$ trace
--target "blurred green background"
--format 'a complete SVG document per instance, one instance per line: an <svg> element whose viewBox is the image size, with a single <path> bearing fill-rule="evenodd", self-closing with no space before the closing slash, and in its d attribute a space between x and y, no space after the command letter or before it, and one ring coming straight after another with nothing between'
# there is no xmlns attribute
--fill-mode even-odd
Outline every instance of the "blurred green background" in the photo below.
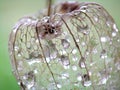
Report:
<svg viewBox="0 0 120 90"><path fill-rule="evenodd" d="M45 8L46 3L46 0L0 0L0 90L19 90L19 86L18 86L16 81L11 71L11 67L9 55L8 50L8 41L9 35L12 29L12 28L19 18L20 18L26 15L30 15L37 12L38 11L43 8ZM89 1L96 2L104 6L107 10L113 17L119 28L120 28L120 0L77 0L80 1ZM63 1L61 0L55 0L58 1Z"/></svg>

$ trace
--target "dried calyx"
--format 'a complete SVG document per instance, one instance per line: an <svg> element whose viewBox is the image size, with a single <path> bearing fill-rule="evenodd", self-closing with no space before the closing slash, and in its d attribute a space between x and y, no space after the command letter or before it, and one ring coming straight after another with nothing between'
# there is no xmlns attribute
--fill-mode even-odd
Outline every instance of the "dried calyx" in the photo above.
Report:
<svg viewBox="0 0 120 90"><path fill-rule="evenodd" d="M120 34L114 21L107 11L100 5L95 3L90 3L68 2L64 2L59 4L54 7L59 7L57 8L52 7L48 13L41 13L44 15L40 18L36 17L37 18L29 17L25 17L19 20L19 22L15 25L14 29L11 33L9 41L9 51L11 59L12 65L13 70L16 77L22 90L60 90L58 89L65 90L71 90L75 89L77 90L82 89L82 90L86 89L91 90L113 90L113 89L117 90L120 88L119 84L120 80L119 74L120 68Z"/></svg>

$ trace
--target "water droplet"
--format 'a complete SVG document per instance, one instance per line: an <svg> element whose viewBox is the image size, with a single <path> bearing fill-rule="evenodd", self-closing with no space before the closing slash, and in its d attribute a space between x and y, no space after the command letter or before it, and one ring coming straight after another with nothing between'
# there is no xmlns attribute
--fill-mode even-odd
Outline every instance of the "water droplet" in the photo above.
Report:
<svg viewBox="0 0 120 90"><path fill-rule="evenodd" d="M77 49L73 49L72 52L72 54L76 54L77 53Z"/></svg>
<svg viewBox="0 0 120 90"><path fill-rule="evenodd" d="M22 84L20 83L22 82L18 81L18 85Z"/></svg>
<svg viewBox="0 0 120 90"><path fill-rule="evenodd" d="M76 42L80 42L80 40L78 39L76 39Z"/></svg>
<svg viewBox="0 0 120 90"><path fill-rule="evenodd" d="M27 88L28 90L32 88L33 86L34 88L34 82L27 84Z"/></svg>
<svg viewBox="0 0 120 90"><path fill-rule="evenodd" d="M120 42L120 39L118 39L117 42Z"/></svg>
<svg viewBox="0 0 120 90"><path fill-rule="evenodd" d="M66 49L69 48L70 44L66 39L61 39L62 46Z"/></svg>
<svg viewBox="0 0 120 90"><path fill-rule="evenodd" d="M31 65L38 63L40 63L40 60L39 59L36 59L32 60L28 60L28 64Z"/></svg>
<svg viewBox="0 0 120 90"><path fill-rule="evenodd" d="M50 58L48 57L46 57L47 64L48 63L50 62Z"/></svg>
<svg viewBox="0 0 120 90"><path fill-rule="evenodd" d="M13 28L13 33L17 33L16 32L20 26L20 23L16 23L14 27Z"/></svg>
<svg viewBox="0 0 120 90"><path fill-rule="evenodd" d="M101 51L100 58L103 59L107 58L107 55L106 50L102 49L104 50Z"/></svg>
<svg viewBox="0 0 120 90"><path fill-rule="evenodd" d="M17 56L20 57L21 57L21 53L18 53Z"/></svg>
<svg viewBox="0 0 120 90"><path fill-rule="evenodd" d="M34 87L35 82L34 81L35 77L34 79L34 73L35 72L31 71L29 72L23 76L23 80L24 84L25 85L27 89L32 89L30 88Z"/></svg>
<svg viewBox="0 0 120 90"><path fill-rule="evenodd" d="M114 23L110 20L112 19L108 19L106 23L109 28L110 26L110 29L113 24Z"/></svg>
<svg viewBox="0 0 120 90"><path fill-rule="evenodd" d="M101 39L101 42L106 42L108 40L106 39L108 38L104 37L99 38Z"/></svg>
<svg viewBox="0 0 120 90"><path fill-rule="evenodd" d="M91 62L90 65L91 66L95 65L96 62Z"/></svg>
<svg viewBox="0 0 120 90"><path fill-rule="evenodd" d="M73 65L72 68L73 71L77 71L77 66L75 65Z"/></svg>
<svg viewBox="0 0 120 90"><path fill-rule="evenodd" d="M67 73L62 73L61 75L61 79L68 79L69 78L69 74Z"/></svg>
<svg viewBox="0 0 120 90"><path fill-rule="evenodd" d="M108 79L112 76L108 73L110 72L106 72L108 71L104 69L105 70L99 71L98 75L99 79L98 85L106 84Z"/></svg>
<svg viewBox="0 0 120 90"><path fill-rule="evenodd" d="M85 56L88 56L90 54L88 50L85 51Z"/></svg>
<svg viewBox="0 0 120 90"><path fill-rule="evenodd" d="M39 40L37 38L35 42L38 43L39 43Z"/></svg>
<svg viewBox="0 0 120 90"><path fill-rule="evenodd" d="M113 29L117 32L118 32L118 28L117 28L116 24L113 24Z"/></svg>
<svg viewBox="0 0 120 90"><path fill-rule="evenodd" d="M65 41L66 39L69 44L70 44L71 40L71 36L70 35L66 35L65 37Z"/></svg>
<svg viewBox="0 0 120 90"><path fill-rule="evenodd" d="M60 50L59 52L62 56L64 54L65 55L68 53L64 50Z"/></svg>
<svg viewBox="0 0 120 90"><path fill-rule="evenodd" d="M86 12L87 8L87 6L83 6L79 9L83 12Z"/></svg>
<svg viewBox="0 0 120 90"><path fill-rule="evenodd" d="M70 69L70 66L63 66L65 70L66 69Z"/></svg>
<svg viewBox="0 0 120 90"><path fill-rule="evenodd" d="M81 42L81 45L84 46L87 44L85 42Z"/></svg>
<svg viewBox="0 0 120 90"><path fill-rule="evenodd" d="M90 77L92 74L92 72L91 71L88 72L89 74Z"/></svg>
<svg viewBox="0 0 120 90"><path fill-rule="evenodd" d="M39 54L39 52L37 51L33 51L35 52L31 52L29 55L29 58L38 58Z"/></svg>
<svg viewBox="0 0 120 90"><path fill-rule="evenodd" d="M22 87L22 89L25 89L26 87L22 81L18 81L18 85Z"/></svg>
<svg viewBox="0 0 120 90"><path fill-rule="evenodd" d="M79 67L81 68L85 68L85 63L84 65L85 59L86 58L82 57L81 58L79 62Z"/></svg>
<svg viewBox="0 0 120 90"><path fill-rule="evenodd" d="M118 34L115 32L116 31L112 32L112 37L114 37Z"/></svg>
<svg viewBox="0 0 120 90"><path fill-rule="evenodd" d="M102 60L103 59L107 58L107 55L102 55L100 56Z"/></svg>
<svg viewBox="0 0 120 90"><path fill-rule="evenodd" d="M77 61L79 59L77 57L73 57L72 59L73 61Z"/></svg>
<svg viewBox="0 0 120 90"><path fill-rule="evenodd" d="M84 35L88 35L90 31L89 28L89 26L87 25L83 26L77 26L77 31L83 33Z"/></svg>
<svg viewBox="0 0 120 90"><path fill-rule="evenodd" d="M98 18L98 17L94 16L95 23L96 21L97 23L99 19Z"/></svg>
<svg viewBox="0 0 120 90"><path fill-rule="evenodd" d="M14 48L15 51L18 51L19 49L18 45L17 47L16 45Z"/></svg>
<svg viewBox="0 0 120 90"><path fill-rule="evenodd" d="M107 77L102 77L99 82L98 85L106 84L106 83L108 79Z"/></svg>
<svg viewBox="0 0 120 90"><path fill-rule="evenodd" d="M77 80L80 81L82 81L82 77L81 74L78 74L77 76Z"/></svg>
<svg viewBox="0 0 120 90"><path fill-rule="evenodd" d="M90 80L90 76L86 74L85 73L82 77L82 85L87 87L91 85L92 84Z"/></svg>
<svg viewBox="0 0 120 90"><path fill-rule="evenodd" d="M23 79L25 79L29 81L30 81L34 79L34 73L35 72L31 71L29 72L23 76Z"/></svg>
<svg viewBox="0 0 120 90"><path fill-rule="evenodd" d="M34 72L36 75L38 72L38 70L35 69Z"/></svg>
<svg viewBox="0 0 120 90"><path fill-rule="evenodd" d="M83 87L84 86L86 87L91 86L92 82L91 84L91 81L84 81L83 83Z"/></svg>
<svg viewBox="0 0 120 90"><path fill-rule="evenodd" d="M69 57L64 55L61 55L61 61L64 66L68 66L70 64Z"/></svg>
<svg viewBox="0 0 120 90"><path fill-rule="evenodd" d="M76 11L75 10L73 14L75 15L75 16L79 14L81 12Z"/></svg>
<svg viewBox="0 0 120 90"><path fill-rule="evenodd" d="M62 88L62 85L61 84L57 84L58 89L59 88Z"/></svg>
<svg viewBox="0 0 120 90"><path fill-rule="evenodd" d="M55 59L56 58L58 54L57 50L53 51L50 55L50 58L53 59Z"/></svg>
<svg viewBox="0 0 120 90"><path fill-rule="evenodd" d="M74 82L74 86L80 87L79 86L79 82Z"/></svg>
<svg viewBox="0 0 120 90"><path fill-rule="evenodd" d="M96 48L94 48L92 52L94 53L92 54L97 54L97 52L98 52Z"/></svg>
<svg viewBox="0 0 120 90"><path fill-rule="evenodd" d="M90 79L89 75L88 74L84 74L82 77L83 80L85 81L89 81Z"/></svg>

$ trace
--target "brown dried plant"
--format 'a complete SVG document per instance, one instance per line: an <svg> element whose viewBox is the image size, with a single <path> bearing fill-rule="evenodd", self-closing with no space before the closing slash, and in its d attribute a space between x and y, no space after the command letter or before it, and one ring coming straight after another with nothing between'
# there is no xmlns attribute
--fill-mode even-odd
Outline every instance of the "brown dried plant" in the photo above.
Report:
<svg viewBox="0 0 120 90"><path fill-rule="evenodd" d="M51 0L49 0L48 9L40 12L38 16L29 16L21 18L16 24L13 29L10 35L9 42L9 51L11 59L12 64L13 72L22 90L80 90L120 90L119 80L120 82L120 36L119 31L113 19L105 9L101 5L94 3L90 2L84 2L80 3L75 1L72 2L68 1L53 5L51 5Z"/></svg>

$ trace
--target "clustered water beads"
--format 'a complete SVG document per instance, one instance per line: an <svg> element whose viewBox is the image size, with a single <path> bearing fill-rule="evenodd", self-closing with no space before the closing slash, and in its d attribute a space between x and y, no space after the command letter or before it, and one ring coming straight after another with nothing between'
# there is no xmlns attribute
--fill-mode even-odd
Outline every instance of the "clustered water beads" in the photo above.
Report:
<svg viewBox="0 0 120 90"><path fill-rule="evenodd" d="M87 3L69 2L65 2L58 5L62 7L55 13L50 16L43 15L40 19L34 16L29 17L25 17L19 20L11 33L9 41L9 51L11 59L12 64L13 72L22 90L119 90L120 88L119 81L120 83L120 33L113 19L108 13L101 5L94 3ZM70 10L63 8L64 4L69 6L72 5ZM64 10L64 12L60 13L59 14L60 10ZM72 9L76 6L75 10Z"/></svg>

